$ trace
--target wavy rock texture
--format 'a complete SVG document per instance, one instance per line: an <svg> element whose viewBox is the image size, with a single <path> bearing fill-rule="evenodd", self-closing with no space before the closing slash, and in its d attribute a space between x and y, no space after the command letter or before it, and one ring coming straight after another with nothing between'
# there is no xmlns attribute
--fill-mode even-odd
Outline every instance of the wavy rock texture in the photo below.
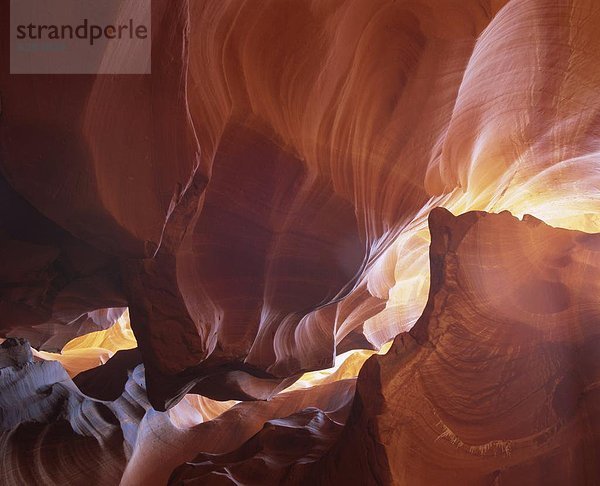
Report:
<svg viewBox="0 0 600 486"><path fill-rule="evenodd" d="M600 235L551 228L535 218L525 217L522 223L507 213L496 215L474 212L454 218L447 210L437 209L430 214L432 284L426 309L412 330L397 336L388 355L370 358L359 376L356 399L346 430L333 451L314 472L317 482L328 485L328 481L367 484L598 484L600 473L596 459L600 451L600 368L598 364L600 337L600 281Z"/></svg>
<svg viewBox="0 0 600 486"><path fill-rule="evenodd" d="M355 380L342 380L327 384L281 394L269 401L241 402L215 418L191 427L180 429L164 419L165 414L158 412L148 413L141 424L142 429L138 434L138 443L143 445L137 447L128 464L122 479L122 485L166 484L174 469L181 464L198 460L208 456L222 456L231 453L237 458L235 450L246 447L244 443L253 442L253 436L259 435L267 422L279 418L276 422L291 429L301 429L296 414L307 409L319 409L329 420L317 420L315 424L325 426L323 430L307 430L315 444L326 444L335 432L325 427L336 428L329 422L343 423L353 400ZM319 446L308 452L299 448L303 452L283 450L278 458L274 457L273 474L280 474L285 471L286 462L302 459L306 453L306 460L320 454ZM240 463L247 459L251 464L252 458L247 456L248 452L240 452ZM240 466L242 476L252 469L252 464ZM218 457L215 464L208 465L218 472L220 464ZM183 401L170 411L178 414L177 407L189 405ZM266 478L269 474L266 470L259 473L259 477ZM164 447L165 441L170 446Z"/></svg>
<svg viewBox="0 0 600 486"><path fill-rule="evenodd" d="M130 326L128 310L118 309L103 309L87 313L88 319L100 323L100 328L115 319L107 329L91 332L75 338L70 341L57 353L33 350L35 356L42 359L60 361L72 378L82 372L104 364L117 352L136 348L137 343Z"/></svg>
<svg viewBox="0 0 600 486"><path fill-rule="evenodd" d="M264 458L273 455L271 467L255 472L265 480L274 480L276 471L281 476L298 460L310 462L321 456L339 433L348 414L354 393L355 380L345 378L359 371L354 362L342 363L334 376L326 375L313 382L311 388L291 390L270 401L237 403L215 402L203 397L189 395L168 412L158 412L151 408L146 396L143 366L138 365L140 355L131 350L118 352L107 364L78 375L73 383L59 361L34 361L28 342L10 339L0 344L0 446L3 453L1 484L91 484L111 485L120 482L126 485L166 484L176 467L198 456L215 457L233 455L241 462L234 476L247 474L256 467L251 457L253 448L265 444ZM296 448L277 453L278 441L289 439L288 430L299 437ZM217 473L220 466L217 461L212 467Z"/></svg>
<svg viewBox="0 0 600 486"><path fill-rule="evenodd" d="M88 399L82 395L70 379L62 366L56 361L33 362L29 343L8 340L1 344L0 356L3 366L0 372L0 444L2 451L2 484L63 484L68 481L81 484L87 481L96 484L115 484L119 479L126 461L122 433L118 422L107 405Z"/></svg>
<svg viewBox="0 0 600 486"><path fill-rule="evenodd" d="M600 433L595 424L600 401L595 353L600 337L600 308L597 277L600 264L600 236L552 228L531 216L520 222L509 214L468 213L457 218L441 208L430 215L432 286L426 310L414 329L397 337L389 353L369 360L360 375L358 392L346 430L342 431L354 394L353 380L345 380L345 367L356 368L348 357L332 376L307 377L312 386L298 385L268 402L248 402L216 409L208 404L204 418L201 403L184 400L168 413L153 411L145 399L143 369L138 366L125 382L114 385L121 395L103 403L82 396L56 361L34 365L27 345L10 340L3 343L3 394L12 400L3 406L4 447L12 461L24 457L17 447L50 435L66 450L57 452L62 458L74 453L67 447L82 446L72 432L102 439L103 448L91 440L89 454L100 454L108 471L99 482L123 470L124 462L113 455L122 448L130 459L123 473L122 484L161 484L170 483L221 484L224 478L243 484L291 484L345 482L367 484L475 484L524 482L551 484L593 484L599 479L595 463ZM101 391L108 379L119 380L120 371L135 368L137 360L118 359L119 353L106 365L96 368L87 386ZM32 480L59 484L67 474L84 474L83 450L72 469L40 471ZM56 416L67 418L71 426L54 432ZM53 447L41 442L41 454L53 454ZM123 444L113 438L120 422ZM33 426L18 425L32 420L50 424ZM10 463L11 470L22 471L23 465ZM40 399L30 399L33 390L41 391Z"/></svg>
<svg viewBox="0 0 600 486"><path fill-rule="evenodd" d="M228 454L214 455L205 454L195 458L194 462L182 466L171 476L169 484L222 484L225 477L233 484L277 485L285 483L289 484L297 482L298 472L291 473L293 464L310 464L327 452L341 431L342 425L332 420L320 410L306 409L285 419L272 420L266 423L259 432L234 451Z"/></svg>
<svg viewBox="0 0 600 486"><path fill-rule="evenodd" d="M590 231L599 229L597 149L600 72L592 54L598 49L598 12L592 1L492 1L404 2L352 0L331 2L215 1L184 2L153 4L153 76L46 76L2 77L2 170L10 185L47 217L83 241L119 258L126 298L145 365L151 402L159 409L169 408L189 389L216 398L265 398L279 392L304 371L330 367L336 353L355 348L376 348L412 326L424 306L427 286L426 215L439 204L458 214L471 209L533 214L550 223ZM54 254L38 248L40 268L46 268Z"/></svg>
<svg viewBox="0 0 600 486"><path fill-rule="evenodd" d="M36 456L36 469L25 472L25 451L44 442L58 462L79 464L73 482L85 476L85 462L97 456L102 465L91 481L123 475L123 484L163 484L169 481L299 481L313 473L323 478L435 485L446 471L447 482L598 481L590 454L596 453L593 346L597 317L596 237L549 228L536 220L572 230L600 233L600 70L595 53L600 50L600 13L595 0L293 0L153 0L152 5L152 76L9 75L9 2L0 3L0 337L28 338L35 360L57 360L63 364L34 362L3 372L27 414L16 417L3 441L7 468L16 483L69 481ZM80 460L73 440L81 432L63 405L73 403L111 411L106 433L85 435L86 458ZM361 361L398 335L391 355L369 361L349 425L336 443ZM433 217L432 282L429 275L429 212L440 205L458 215L473 210L534 216L519 224L508 216L467 215L456 221L438 210ZM34 385L39 381L66 383L46 397ZM274 445L289 433L298 446L280 453ZM439 269L452 260L460 271L452 282ZM336 370L320 373L353 349L360 350ZM111 53L104 62L128 62L126 52ZM453 295L444 306L434 299L446 290ZM317 458L331 444L336 444L327 459ZM263 472L256 464L273 459ZM39 416L42 424L21 424Z"/></svg>

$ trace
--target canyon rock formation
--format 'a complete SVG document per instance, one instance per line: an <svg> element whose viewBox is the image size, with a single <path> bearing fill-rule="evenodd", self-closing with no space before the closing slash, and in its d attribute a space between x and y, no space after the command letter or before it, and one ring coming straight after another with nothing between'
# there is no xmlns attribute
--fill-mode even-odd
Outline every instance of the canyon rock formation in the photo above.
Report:
<svg viewBox="0 0 600 486"><path fill-rule="evenodd" d="M496 215L474 212L455 217L442 208L430 213L431 247L431 290L423 315L409 332L398 335L387 355L370 358L360 373L352 415L341 438L314 474L325 485L339 481L357 484L553 484L597 484L600 480L600 432L598 416L600 409L600 302L598 298L600 267L600 236L552 228L530 216L519 222L507 212Z"/></svg>
<svg viewBox="0 0 600 486"><path fill-rule="evenodd" d="M152 0L152 73L148 75L10 75L10 4L0 4L0 341L0 414L3 464L0 481L6 484L342 484L598 484L598 342L600 303L600 96L600 11L595 0ZM127 63L131 52L110 50L105 62Z"/></svg>

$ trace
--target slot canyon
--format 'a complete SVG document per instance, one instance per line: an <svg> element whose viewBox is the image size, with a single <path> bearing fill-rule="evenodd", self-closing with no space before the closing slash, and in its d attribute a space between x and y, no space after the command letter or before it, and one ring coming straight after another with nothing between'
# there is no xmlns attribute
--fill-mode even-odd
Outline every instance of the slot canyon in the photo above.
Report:
<svg viewBox="0 0 600 486"><path fill-rule="evenodd" d="M0 142L0 485L207 485L600 486L600 3L596 0L151 0L151 73L116 74L139 54L102 43L102 73L12 73L11 1L1 1ZM150 9L147 0L124 0L116 20Z"/></svg>

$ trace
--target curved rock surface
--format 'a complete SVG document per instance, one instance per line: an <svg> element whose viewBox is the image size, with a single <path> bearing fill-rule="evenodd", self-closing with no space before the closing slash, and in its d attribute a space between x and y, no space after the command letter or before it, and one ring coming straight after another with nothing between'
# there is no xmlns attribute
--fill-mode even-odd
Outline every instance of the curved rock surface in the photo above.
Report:
<svg viewBox="0 0 600 486"><path fill-rule="evenodd" d="M288 417L267 422L259 432L234 451L226 454L217 455L203 454L180 468L170 477L169 484L223 484L225 477L233 484L262 485L298 484L298 472L291 466L302 467L315 461L328 451L334 441L340 434L342 425L330 419L327 414L315 409L306 409Z"/></svg>
<svg viewBox="0 0 600 486"><path fill-rule="evenodd" d="M339 433L349 411L354 391L355 379L323 380L307 389L289 391L268 402L223 403L189 395L168 412L156 412L148 402L145 389L144 371L133 350L118 352L107 364L78 375L73 383L59 361L34 361L28 342L11 338L0 345L0 446L3 452L1 484L32 484L57 485L66 483L110 485L118 483L131 485L166 484L174 470L181 464L210 456L209 476L216 474L230 455L239 463L233 477L254 472L256 465L252 450L265 448L261 456L272 461L272 466L257 472L265 481L280 477L297 461L311 462L321 456ZM289 439L288 431L299 439L294 450L278 451L278 444Z"/></svg>
<svg viewBox="0 0 600 486"><path fill-rule="evenodd" d="M317 483L446 485L450 484L597 484L600 478L596 457L600 454L600 368L598 364L600 337L600 235L552 228L529 215L521 222L506 212L496 215L474 212L455 217L442 208L430 213L432 284L426 309L412 330L397 336L388 354L370 358L360 372L352 415L334 450L312 472Z"/></svg>
<svg viewBox="0 0 600 486"><path fill-rule="evenodd" d="M600 65L600 11L595 0L193 0L152 0L152 75L10 75L10 1L0 6L0 340L8 339L2 353L3 455L10 484L81 482L92 457L100 463L90 481L144 485L186 481L423 483L592 483L600 481L592 456L597 455L596 344L598 292L597 235L600 230ZM349 424L341 431L354 392L356 372L368 355L383 349L398 335L390 354L371 359L362 373ZM106 62L128 62L126 51L114 53ZM276 450L285 436L297 442L288 450ZM23 338L32 343L31 359L20 342L9 338ZM26 453L40 449L28 471ZM58 473L53 464L74 464Z"/></svg>
<svg viewBox="0 0 600 486"><path fill-rule="evenodd" d="M1 397L2 439L11 480L60 484L67 475L84 475L86 453L103 459L97 482L105 485L122 473L121 484L222 484L225 480L238 484L327 484L343 482L354 484L511 484L523 481L533 484L595 484L599 478L595 462L600 436L596 422L599 408L597 352L600 336L600 235L553 228L528 215L521 222L506 212L496 215L473 211L457 217L441 208L430 213L432 286L424 313L411 331L399 335L386 355L369 358L359 376L356 397L353 380L343 379L366 359L353 353L331 375L309 376L269 401L219 405L187 398L168 412L155 412L146 400L143 372L134 350L117 353L107 364L79 375L75 382L107 402L83 396L57 361L34 362L27 343L11 339L2 343ZM58 471L51 467L23 475L26 444L38 444L41 461L55 453L62 459L72 457L72 466Z"/></svg>
<svg viewBox="0 0 600 486"><path fill-rule="evenodd" d="M592 54L598 49L600 16L592 0L559 3L549 0L414 2L347 0L317 5L312 2L177 1L153 3L152 76L9 76L6 69L0 79L2 106L0 167L9 185L55 224L118 263L126 300L147 374L150 400L157 409L168 409L189 390L217 398L262 399L277 393L302 373L331 366L336 354L355 348L375 349L412 326L424 307L428 282L426 216L433 206L444 206L457 214L470 210L526 212L553 224L590 231L599 230L597 150L600 72ZM25 324L48 323L46 284L40 283L28 298L14 294L7 300L37 315L18 318ZM57 248L21 247L33 256L29 264L43 282L57 280L43 273L57 259ZM98 308L124 306L125 302L101 305L76 296L80 289L67 287L65 298L76 307L77 316Z"/></svg>
<svg viewBox="0 0 600 486"><path fill-rule="evenodd" d="M63 484L69 480L77 484L89 483L103 485L114 484L118 482L126 462L126 454L123 441L124 435L109 405L91 400L81 394L58 361L34 362L28 342L10 339L1 344L0 359L3 365L0 371L0 447L2 451L2 484L24 485L29 484Z"/></svg>

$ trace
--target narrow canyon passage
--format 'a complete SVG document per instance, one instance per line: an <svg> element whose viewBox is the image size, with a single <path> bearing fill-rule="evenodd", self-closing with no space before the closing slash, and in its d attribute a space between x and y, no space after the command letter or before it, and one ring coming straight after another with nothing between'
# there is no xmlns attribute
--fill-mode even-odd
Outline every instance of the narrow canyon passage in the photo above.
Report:
<svg viewBox="0 0 600 486"><path fill-rule="evenodd" d="M52 12L5 1L0 7L0 412L0 485L309 485L600 485L600 177L600 9L594 0L109 0L105 4L59 0ZM90 38L26 38L26 18L76 26L91 7L81 27Z"/></svg>

